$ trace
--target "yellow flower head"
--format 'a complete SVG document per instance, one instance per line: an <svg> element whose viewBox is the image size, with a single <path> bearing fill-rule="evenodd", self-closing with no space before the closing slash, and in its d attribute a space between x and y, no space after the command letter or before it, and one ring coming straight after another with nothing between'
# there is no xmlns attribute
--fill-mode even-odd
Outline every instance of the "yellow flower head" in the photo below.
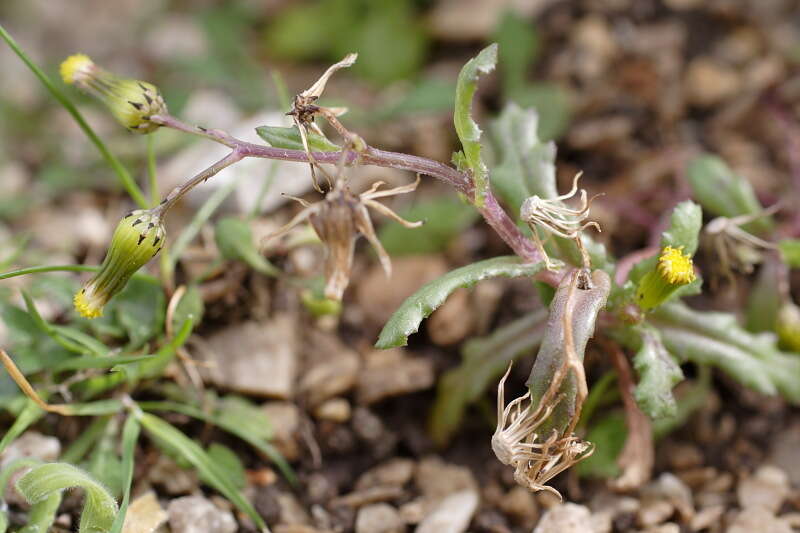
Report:
<svg viewBox="0 0 800 533"><path fill-rule="evenodd" d="M157 87L145 81L121 78L97 65L85 54L77 54L67 58L61 65L60 72L65 83L73 84L104 102L117 120L130 131L137 133L150 133L158 128L159 124L150 120L152 115L167 114L167 107Z"/></svg>
<svg viewBox="0 0 800 533"><path fill-rule="evenodd" d="M131 276L159 252L164 243L165 233L160 214L151 210L136 210L125 216L119 223L113 235L109 249L99 271L75 294L73 303L80 315L90 319L102 316L102 309L107 302L124 288Z"/></svg>
<svg viewBox="0 0 800 533"><path fill-rule="evenodd" d="M657 268L660 275L671 284L678 285L684 285L692 282L696 279L691 256L683 253L683 247L675 248L671 246L667 246L663 251L659 259Z"/></svg>
<svg viewBox="0 0 800 533"><path fill-rule="evenodd" d="M91 58L84 54L76 54L69 57L60 64L60 73L63 80L66 84L73 84L78 80L84 78L93 67L95 66Z"/></svg>

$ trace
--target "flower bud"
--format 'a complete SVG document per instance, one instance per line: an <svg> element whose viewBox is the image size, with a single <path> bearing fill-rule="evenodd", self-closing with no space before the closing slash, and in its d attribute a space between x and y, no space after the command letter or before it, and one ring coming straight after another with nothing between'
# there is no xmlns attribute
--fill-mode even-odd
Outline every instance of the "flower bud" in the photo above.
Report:
<svg viewBox="0 0 800 533"><path fill-rule="evenodd" d="M787 302L780 308L777 318L776 330L782 347L795 352L800 353L800 308L792 302Z"/></svg>
<svg viewBox="0 0 800 533"><path fill-rule="evenodd" d="M165 231L159 215L150 210L138 210L130 213L120 221L113 235L110 247L99 271L74 296L74 305L78 312L86 318L95 318L102 315L102 308L112 297L123 289L131 276L159 252L164 243Z"/></svg>
<svg viewBox="0 0 800 533"><path fill-rule="evenodd" d="M139 133L150 133L160 126L149 119L153 114L167 114L167 107L157 88L148 82L120 78L96 65L89 57L83 54L76 54L68 58L61 64L60 73L65 83L75 85L101 99L120 123L131 131Z"/></svg>
<svg viewBox="0 0 800 533"><path fill-rule="evenodd" d="M644 310L655 308L662 303L678 288L692 282L696 279L691 256L683 252L683 247L676 248L668 246L663 249L655 267L642 277L637 290L637 303Z"/></svg>

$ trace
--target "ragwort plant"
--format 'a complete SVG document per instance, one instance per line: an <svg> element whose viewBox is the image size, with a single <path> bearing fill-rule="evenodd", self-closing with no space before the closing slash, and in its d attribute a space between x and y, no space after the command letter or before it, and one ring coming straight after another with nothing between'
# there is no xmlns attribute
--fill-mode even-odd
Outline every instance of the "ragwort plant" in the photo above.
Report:
<svg viewBox="0 0 800 533"><path fill-rule="evenodd" d="M151 387L167 401L136 400L137 385L160 378L202 318L202 303L195 280L172 291L173 273L162 267L162 281L138 271L160 251L168 259L160 264L175 265L163 221L180 197L245 157L309 163L318 202L296 199L304 208L274 238L308 221L326 251L324 291L306 300L311 313L336 313L349 281L356 239L363 235L374 249L388 277L391 261L374 229L370 210L414 229L421 222L405 220L376 199L414 191L421 178L435 178L452 187L504 241L515 255L491 258L456 269L423 286L399 307L380 333L377 348L401 347L454 290L494 277L525 278L537 284L549 309L523 316L464 346L464 361L442 377L430 420L431 434L444 444L457 428L468 404L481 398L489 385L506 371L497 388L497 421L490 445L501 462L513 468L515 481L531 490L558 493L549 483L554 476L589 457L596 447L586 429L599 401L614 378L618 382L627 424L627 445L618 460L620 488L639 487L651 474L653 433L678 424L697 401L697 393L676 398L672 390L684 377L682 367L696 366L701 377L715 366L758 392L800 402L800 363L797 353L798 314L788 295L787 269L800 264L798 240L776 241L774 210L763 210L748 183L711 155L697 158L687 170L694 198L676 204L657 248L640 250L616 261L591 235L601 227L590 218L591 202L575 177L572 190L559 196L555 178L555 145L538 139L536 111L509 104L490 127L494 158L487 157L484 134L471 115L478 78L496 68L497 45L490 45L463 67L456 84L454 123L462 148L449 164L372 147L343 124L344 109L319 105L329 77L357 61L354 53L333 66L311 87L297 94L287 111L294 121L294 128L264 126L257 130L267 145L244 142L221 130L189 125L171 115L157 88L150 83L122 78L101 68L84 55L70 56L61 67L62 80L98 97L124 127L139 135L169 128L229 147L228 154L152 204L50 78L38 68L0 27L4 39L76 119L114 169L139 208L121 218L101 266L36 266L2 274L0 279L58 270L94 272L73 297L79 317L64 325L47 323L38 313L33 298L24 292L27 311L6 309L5 315L28 325L36 340L24 349L51 349L62 355L50 366L21 366L25 350L0 351L4 365L26 396L8 405L17 419L0 443L0 451L45 414L94 417L92 422L56 465L35 466L16 484L36 504L28 519L39 524L51 524L64 486L84 486L88 507L102 501L97 517L85 511L81 531L120 531L130 496L134 451L141 430L162 450L197 469L205 482L226 496L263 531L268 527L240 492L240 483L223 464L231 458L208 451L153 413L169 410L212 423L244 440L275 462L292 482L292 471L269 444L268 420L244 398L207 396L199 401L167 386ZM760 281L752 315L775 317L745 330L732 314L693 310L682 299L701 292L701 276L692 262L699 245L704 210L717 218L707 226L710 253L723 254L724 278L762 262L776 274ZM259 272L296 283L255 250L246 222L226 218L216 229L222 257L244 261ZM348 186L348 170L365 164L407 170L417 181L385 191L377 181L366 193L354 194ZM505 390L512 360L539 348L523 395L506 403ZM594 345L612 361L617 370L589 389L583 359L591 338ZM129 341L116 349L101 341L100 331L119 333ZM117 506L110 494L123 497L113 520L101 510ZM325 136L325 122L335 131L338 144ZM639 378L634 384L626 351ZM108 489L92 481L92 474L103 479ZM45 467L60 475L51 482Z"/></svg>

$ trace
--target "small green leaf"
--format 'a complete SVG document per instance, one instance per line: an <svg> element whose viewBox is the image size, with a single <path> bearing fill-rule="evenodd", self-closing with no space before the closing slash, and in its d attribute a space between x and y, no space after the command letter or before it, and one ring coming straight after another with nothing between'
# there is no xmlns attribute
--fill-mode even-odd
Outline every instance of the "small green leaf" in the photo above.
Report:
<svg viewBox="0 0 800 533"><path fill-rule="evenodd" d="M539 116L538 134L542 141L549 141L557 138L563 134L570 122L573 112L573 105L568 88L556 83L540 82L536 82L525 85L507 95L507 100L515 102L525 108L531 108L536 110Z"/></svg>
<svg viewBox="0 0 800 533"><path fill-rule="evenodd" d="M127 418L123 428L121 445L122 451L122 462L121 469L123 485L123 497L120 506L119 512L115 518L111 529L111 533L121 533L123 528L130 499L130 495L133 478L135 462L135 450L140 432L140 424L137 417L132 414Z"/></svg>
<svg viewBox="0 0 800 533"><path fill-rule="evenodd" d="M711 155L702 155L691 161L688 166L687 177L692 189L694 198L708 211L717 216L722 216L730 218L742 215L756 215L762 212L762 206L758 201L751 185L746 179L734 173L721 158ZM773 226L770 217L761 217L744 226L747 231L763 232L768 230Z"/></svg>
<svg viewBox="0 0 800 533"><path fill-rule="evenodd" d="M492 185L516 217L524 200L534 195L547 199L557 196L555 159L556 155L556 145L552 142L542 142L537 134L538 114L534 109L523 109L514 103L508 103L497 119L492 122L490 131L498 154L499 165L492 169Z"/></svg>
<svg viewBox="0 0 800 533"><path fill-rule="evenodd" d="M211 486L220 492L253 521L260 528L266 528L266 525L261 517L237 489L222 465L215 462L200 446L169 423L153 415L143 412L139 417L140 422L145 431L153 437L156 443L164 443L172 450L178 453L196 468L200 476Z"/></svg>
<svg viewBox="0 0 800 533"><path fill-rule="evenodd" d="M699 240L699 234L702 224L702 210L700 206L689 200L677 204L670 217L670 225L667 231L662 233L661 244L662 248L669 246L676 248L683 248L683 252L693 256L697 249Z"/></svg>
<svg viewBox="0 0 800 533"><path fill-rule="evenodd" d="M166 304L163 290L159 283L133 277L128 283L124 290L111 301L107 306L108 311L124 329L128 335L131 347L138 347L162 332L166 310Z"/></svg>
<svg viewBox="0 0 800 533"><path fill-rule="evenodd" d="M290 127L261 126L256 128L257 134L272 147L294 150L304 150L301 136L298 129L294 126ZM339 151L341 147L333 143L326 138L316 133L309 131L307 134L307 139L309 150L313 152L322 152Z"/></svg>
<svg viewBox="0 0 800 533"><path fill-rule="evenodd" d="M215 230L215 240L220 253L225 259L242 261L258 272L270 276L276 276L280 271L275 267L260 254L254 244L251 229L247 222L238 218L228 217L220 220L217 224Z"/></svg>
<svg viewBox="0 0 800 533"><path fill-rule="evenodd" d="M628 432L624 415L618 412L614 412L607 415L591 427L585 439L595 444L595 451L587 458L581 461L576 467L578 475L582 477L609 479L618 476L620 472L617 459L623 448Z"/></svg>
<svg viewBox="0 0 800 533"><path fill-rule="evenodd" d="M778 242L778 245L783 262L792 268L800 268L800 239L785 239Z"/></svg>
<svg viewBox="0 0 800 533"><path fill-rule="evenodd" d="M651 327L644 325L639 328L641 347L637 352L633 360L634 366L639 376L639 381L635 390L634 396L641 409L652 419L675 416L676 410L676 404L672 392L672 388L683 379L683 373L663 344L659 332Z"/></svg>
<svg viewBox="0 0 800 533"><path fill-rule="evenodd" d="M26 499L29 503L34 504L50 498L53 493L59 493L66 489L76 487L84 489L85 493L84 503L79 528L80 533L107 533L111 527L118 510L116 501L102 485L84 471L72 465L64 463L49 463L34 468L19 479L16 485L18 490Z"/></svg>
<svg viewBox="0 0 800 533"><path fill-rule="evenodd" d="M452 240L466 229L478 218L479 214L471 205L466 204L457 198L441 196L433 199L420 201L410 208L399 213L405 220L416 221L420 220L426 223L418 228L406 228L399 224L389 223L381 227L379 234L379 239L390 256L415 255L429 254L443 251Z"/></svg>
<svg viewBox="0 0 800 533"><path fill-rule="evenodd" d="M499 68L503 81L503 90L506 96L524 87L526 83L526 74L536 61L540 47L540 37L532 23L512 10L508 10L504 13L495 31L494 39L497 43L499 48Z"/></svg>
<svg viewBox="0 0 800 533"><path fill-rule="evenodd" d="M452 292L459 288L472 286L479 281L494 277L532 277L542 269L542 263L524 264L516 257L504 256L478 262L456 269L433 281L428 283L407 299L392 316L384 327L376 344L377 348L383 349L406 345L408 337L417 331L421 322L443 303Z"/></svg>
<svg viewBox="0 0 800 533"><path fill-rule="evenodd" d="M62 494L59 492L53 492L42 500L32 505L28 515L28 520L26 525L17 531L17 533L48 533L56 518L56 514L62 502Z"/></svg>
<svg viewBox="0 0 800 533"><path fill-rule="evenodd" d="M458 76L455 103L454 123L456 131L463 148L463 160L467 168L471 170L475 186L475 205L482 205L483 196L488 185L488 170L482 159L480 142L481 130L472 117L472 100L477 87L477 80L480 74L490 73L495 67L497 60L498 44L492 44L485 48L475 57L466 63Z"/></svg>
<svg viewBox="0 0 800 533"><path fill-rule="evenodd" d="M194 328L202 321L204 311L204 303L199 288L194 284L190 284L177 304L172 319L172 326L173 330L178 330L184 324L186 320L190 320Z"/></svg>

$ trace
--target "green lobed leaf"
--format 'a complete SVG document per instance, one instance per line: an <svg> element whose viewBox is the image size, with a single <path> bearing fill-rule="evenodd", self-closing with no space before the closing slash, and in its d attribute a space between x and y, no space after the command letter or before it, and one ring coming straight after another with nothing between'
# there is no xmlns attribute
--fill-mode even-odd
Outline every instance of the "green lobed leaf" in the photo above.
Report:
<svg viewBox="0 0 800 533"><path fill-rule="evenodd" d="M261 517L237 489L222 465L217 463L196 443L166 421L148 413L143 413L138 416L144 430L158 443L165 443L197 469L199 475L210 485L221 493L261 528L266 528L266 525Z"/></svg>
<svg viewBox="0 0 800 533"><path fill-rule="evenodd" d="M397 214L410 221L422 220L426 223L418 228L406 228L399 224L384 224L379 231L379 239L390 256L415 255L429 254L443 251L452 240L466 229L479 217L479 213L471 206L454 197L448 195L418 202L408 209Z"/></svg>
<svg viewBox="0 0 800 533"><path fill-rule="evenodd" d="M480 74L490 73L496 67L498 48L497 44L491 44L485 48L475 57L466 63L458 76L455 101L454 123L457 134L462 145L463 164L472 171L475 188L475 201L476 205L482 205L484 192L488 186L488 170L481 156L481 147L480 143L481 129L472 117L472 100L477 87L477 80Z"/></svg>
<svg viewBox="0 0 800 533"><path fill-rule="evenodd" d="M764 394L780 393L788 400L794 403L800 403L800 381L796 380L800 372L800 359L793 355L782 353L777 347L775 335L767 333L757 334L751 333L739 326L735 316L727 313L696 311L679 302L662 305L651 314L648 321L659 329L664 343L669 352L684 360L720 368L744 385Z"/></svg>
<svg viewBox="0 0 800 533"><path fill-rule="evenodd" d="M792 268L800 268L800 239L785 239L778 242L778 246L783 262Z"/></svg>
<svg viewBox="0 0 800 533"><path fill-rule="evenodd" d="M640 336L641 346L632 360L639 377L634 396L640 408L652 419L675 416L676 412L676 404L671 389L684 378L683 373L663 344L658 330L647 325L643 325L637 330Z"/></svg>
<svg viewBox="0 0 800 533"><path fill-rule="evenodd" d="M107 306L109 312L124 329L128 335L131 347L138 347L162 332L166 310L164 291L158 282L154 283L143 279L132 278L123 291L116 296Z"/></svg>
<svg viewBox="0 0 800 533"><path fill-rule="evenodd" d="M272 147L294 150L304 150L304 148L299 131L295 126L287 127L262 126L256 128L257 134ZM307 139L309 150L313 152L323 152L338 151L342 148L319 134L309 131L307 134Z"/></svg>
<svg viewBox="0 0 800 533"><path fill-rule="evenodd" d="M80 533L107 533L110 529L118 510L116 501L106 489L86 472L72 465L64 463L48 463L34 468L19 479L16 485L17 489L26 499L30 503L35 504L51 497L52 493L59 493L66 489L78 487L85 491L84 503L79 528Z"/></svg>
<svg viewBox="0 0 800 533"><path fill-rule="evenodd" d="M220 253L225 259L242 261L258 272L271 276L276 276L280 271L259 253L253 241L252 232L249 225L246 221L233 217L225 217L218 222L215 229L215 240Z"/></svg>
<svg viewBox="0 0 800 533"><path fill-rule="evenodd" d="M421 322L442 304L452 292L459 288L470 287L479 281L494 277L532 277L542 269L542 263L524 264L519 258L512 256L502 256L474 263L454 270L437 279L426 284L406 300L387 322L380 334L376 347L382 349L406 345L408 337L417 331Z"/></svg>
<svg viewBox="0 0 800 533"><path fill-rule="evenodd" d="M445 445L459 426L468 404L477 401L494 380L504 372L510 362L531 351L540 343L543 336L548 314L547 309L541 309L535 312L525 315L495 330L488 336L470 339L462 346L462 361L459 366L446 372L439 380L436 397L429 421L430 434L438 445Z"/></svg>
<svg viewBox="0 0 800 533"><path fill-rule="evenodd" d="M524 200L531 196L536 195L545 199L557 196L555 159L556 155L556 145L552 142L542 142L537 134L538 114L534 109L524 109L512 102L506 105L500 115L491 124L490 132L500 163L492 169L492 185L504 202L509 206L513 213L517 215Z"/></svg>
<svg viewBox="0 0 800 533"><path fill-rule="evenodd" d="M756 196L750 183L744 178L734 173L722 159L713 155L706 154L697 157L688 164L687 177L693 192L694 198L708 211L717 216L722 216L730 218L742 215L758 215L763 209ZM768 230L773 226L770 217L761 217L743 226L748 231L763 232Z"/></svg>
<svg viewBox="0 0 800 533"><path fill-rule="evenodd" d="M111 533L121 533L124 525L126 515L130 500L130 495L133 478L135 462L135 450L141 428L138 418L132 414L128 416L123 427L121 447L122 451L122 460L121 469L123 486L123 495L119 511L112 524Z"/></svg>
<svg viewBox="0 0 800 533"><path fill-rule="evenodd" d="M700 206L690 200L678 204L674 209L670 217L670 225L668 229L662 233L661 243L661 247L671 246L675 248L683 248L684 253L692 255L696 252L699 241L699 235L702 225L702 210Z"/></svg>

